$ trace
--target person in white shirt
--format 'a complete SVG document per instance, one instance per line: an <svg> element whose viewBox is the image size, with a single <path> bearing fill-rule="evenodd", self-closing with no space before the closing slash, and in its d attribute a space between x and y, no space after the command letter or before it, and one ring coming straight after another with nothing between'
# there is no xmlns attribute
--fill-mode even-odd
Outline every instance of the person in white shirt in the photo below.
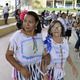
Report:
<svg viewBox="0 0 80 80"><path fill-rule="evenodd" d="M69 13L68 16L68 18L66 19L68 23L66 34L67 38L68 36L68 42L71 35L73 22L75 21L72 17L73 14ZM69 43L70 43L70 42L69 41Z"/></svg>
<svg viewBox="0 0 80 80"><path fill-rule="evenodd" d="M66 14L63 12L61 15L61 17L57 19L63 24L65 30L63 31L65 31L64 35L66 39L66 34L68 23L66 19Z"/></svg>
<svg viewBox="0 0 80 80"><path fill-rule="evenodd" d="M44 44L42 39L41 28L40 21L38 16L35 12L31 11L26 12L28 13L21 15L24 17L22 25L23 25L22 29L21 29L14 33L14 34L11 38L9 44L6 54L6 58L14 68L13 67L13 72L12 76L14 80L41 80L41 72L42 74L41 69L42 57L44 53Z"/></svg>
<svg viewBox="0 0 80 80"><path fill-rule="evenodd" d="M45 48L48 54L49 52L50 56L50 64L46 67L47 71L47 76L46 76L45 75L44 80L60 80L64 80L65 71L64 70L65 62L68 61L68 62L71 66L72 67L73 75L75 72L75 76L77 79L78 73L78 72L75 67L71 59L69 52L69 47L66 39L63 37L64 33L64 28L61 22L57 20L53 20L55 21L52 21L50 25L48 30L48 34L45 41L44 40ZM47 79L45 79L46 77L47 77Z"/></svg>
<svg viewBox="0 0 80 80"><path fill-rule="evenodd" d="M80 10L78 10L78 12L76 14L76 20L77 20L80 14Z"/></svg>
<svg viewBox="0 0 80 80"><path fill-rule="evenodd" d="M3 12L4 10L4 14L5 24L8 24L7 21L9 14L9 10L8 3L6 3L6 7L5 5Z"/></svg>
<svg viewBox="0 0 80 80"><path fill-rule="evenodd" d="M51 17L52 21L56 20L57 18L56 13L55 15L55 11L52 11Z"/></svg>

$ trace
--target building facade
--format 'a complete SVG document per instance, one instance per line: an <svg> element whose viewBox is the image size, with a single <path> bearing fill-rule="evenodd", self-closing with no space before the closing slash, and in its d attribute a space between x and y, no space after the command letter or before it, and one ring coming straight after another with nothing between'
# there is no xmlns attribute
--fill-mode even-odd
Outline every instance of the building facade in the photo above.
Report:
<svg viewBox="0 0 80 80"><path fill-rule="evenodd" d="M30 8L29 7L39 8L43 7L41 8L52 7L54 8L61 5L62 5L64 9L65 7L65 5L66 1L72 1L72 8L73 6L73 2L74 4L74 8L76 8L77 2L77 0L37 0L37 1L41 2L39 3L35 2L36 0L21 0L21 6L26 7Z"/></svg>

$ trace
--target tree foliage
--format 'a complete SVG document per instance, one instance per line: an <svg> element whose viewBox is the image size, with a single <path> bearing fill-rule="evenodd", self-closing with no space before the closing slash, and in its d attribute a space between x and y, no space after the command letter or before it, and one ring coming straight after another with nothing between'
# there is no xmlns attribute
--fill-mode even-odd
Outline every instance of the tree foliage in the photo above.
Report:
<svg viewBox="0 0 80 80"><path fill-rule="evenodd" d="M3 7L1 4L0 7Z"/></svg>
<svg viewBox="0 0 80 80"><path fill-rule="evenodd" d="M77 0L77 3L80 3L80 0Z"/></svg>
<svg viewBox="0 0 80 80"><path fill-rule="evenodd" d="M66 4L72 4L72 1L66 1Z"/></svg>
<svg viewBox="0 0 80 80"><path fill-rule="evenodd" d="M41 2L37 0L35 0L33 3L37 4L38 6L42 7Z"/></svg>
<svg viewBox="0 0 80 80"><path fill-rule="evenodd" d="M36 0L32 3L35 3L39 5L41 2L37 0Z"/></svg>

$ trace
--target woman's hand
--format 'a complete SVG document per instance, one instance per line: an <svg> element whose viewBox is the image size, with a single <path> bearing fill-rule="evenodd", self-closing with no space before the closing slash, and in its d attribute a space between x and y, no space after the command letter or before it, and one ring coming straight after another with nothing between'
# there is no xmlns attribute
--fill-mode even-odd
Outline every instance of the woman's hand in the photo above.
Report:
<svg viewBox="0 0 80 80"><path fill-rule="evenodd" d="M71 59L70 54L67 59L67 60L71 66L72 68L73 73L77 79L78 73L78 72L75 67Z"/></svg>
<svg viewBox="0 0 80 80"><path fill-rule="evenodd" d="M47 80L47 76L46 74L43 78L43 80Z"/></svg>
<svg viewBox="0 0 80 80"><path fill-rule="evenodd" d="M72 67L73 75L75 75L76 79L78 75L78 72L75 67L75 66Z"/></svg>
<svg viewBox="0 0 80 80"><path fill-rule="evenodd" d="M29 70L23 67L20 72L22 72L20 73L24 76L25 80L27 80L27 77L29 80L31 76L32 76L30 72L28 71Z"/></svg>

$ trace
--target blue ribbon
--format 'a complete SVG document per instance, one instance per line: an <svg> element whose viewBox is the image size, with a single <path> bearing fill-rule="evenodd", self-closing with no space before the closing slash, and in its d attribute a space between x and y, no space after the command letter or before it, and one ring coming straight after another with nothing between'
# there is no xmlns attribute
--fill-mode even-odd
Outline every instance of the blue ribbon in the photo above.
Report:
<svg viewBox="0 0 80 80"><path fill-rule="evenodd" d="M51 39L50 41L51 35L47 35L46 40L44 40L44 44L47 44L47 52L50 52L52 48L51 43Z"/></svg>

